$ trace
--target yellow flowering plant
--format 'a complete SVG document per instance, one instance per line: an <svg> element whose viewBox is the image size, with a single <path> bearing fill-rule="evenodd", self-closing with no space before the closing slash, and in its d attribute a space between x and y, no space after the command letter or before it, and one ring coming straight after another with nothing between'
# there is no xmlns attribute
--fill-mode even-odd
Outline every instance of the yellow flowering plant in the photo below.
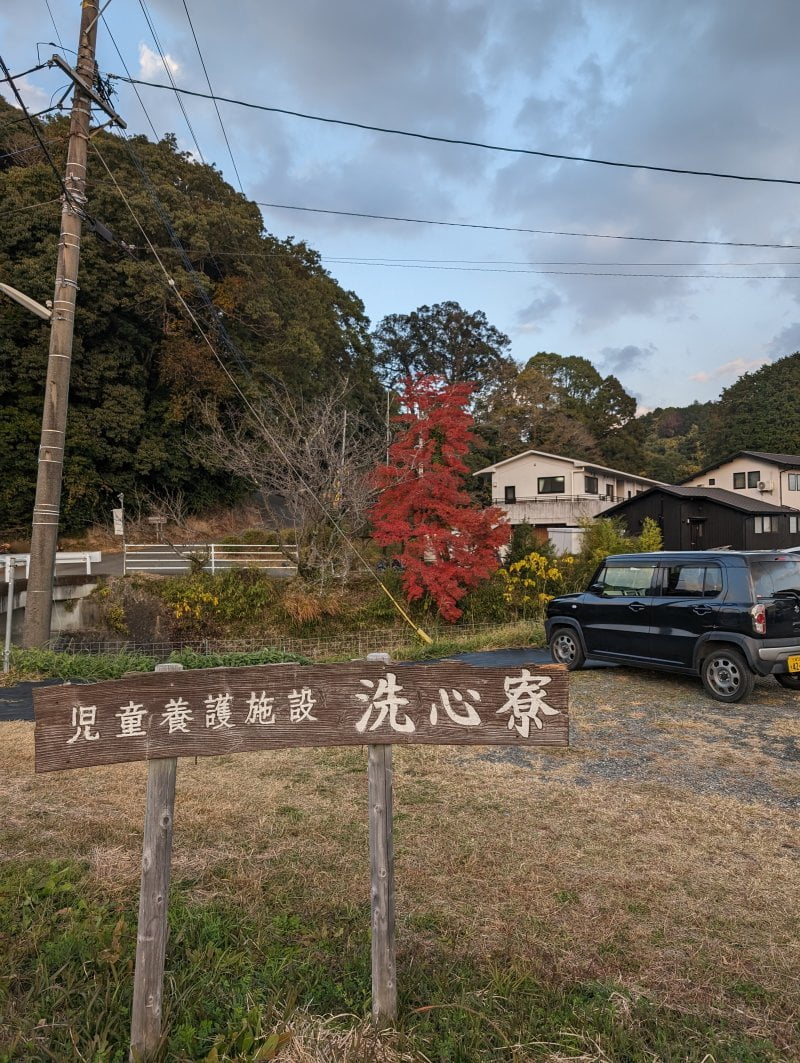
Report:
<svg viewBox="0 0 800 1063"><path fill-rule="evenodd" d="M537 552L533 551L501 571L505 583L504 594L505 602L514 609L517 619L539 618L543 615L546 604L557 594L562 592L567 578L574 563L574 558L568 555L560 558L551 558Z"/></svg>

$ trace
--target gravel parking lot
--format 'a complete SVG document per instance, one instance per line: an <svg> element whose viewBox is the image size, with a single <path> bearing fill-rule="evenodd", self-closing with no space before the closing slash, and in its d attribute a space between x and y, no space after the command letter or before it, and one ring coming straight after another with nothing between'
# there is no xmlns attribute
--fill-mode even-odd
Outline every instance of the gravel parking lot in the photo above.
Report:
<svg viewBox="0 0 800 1063"><path fill-rule="evenodd" d="M567 750L530 754L516 747L486 753L488 760L529 765L538 777L588 786L601 780L669 787L674 796L675 790L721 796L787 810L800 808L800 696L779 687L772 679L758 679L752 696L746 704L727 705L710 699L703 691L698 679L625 668L586 670L571 674L571 747Z"/></svg>

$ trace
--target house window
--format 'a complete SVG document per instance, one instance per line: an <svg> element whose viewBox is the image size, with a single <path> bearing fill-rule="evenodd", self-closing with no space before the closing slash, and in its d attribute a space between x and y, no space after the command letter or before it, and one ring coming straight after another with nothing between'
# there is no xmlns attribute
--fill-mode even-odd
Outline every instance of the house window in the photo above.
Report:
<svg viewBox="0 0 800 1063"><path fill-rule="evenodd" d="M745 488L745 472L733 473L733 488L737 490Z"/></svg>
<svg viewBox="0 0 800 1063"><path fill-rule="evenodd" d="M716 480L715 482L715 478L709 478L708 485L711 486L715 486Z"/></svg>
<svg viewBox="0 0 800 1063"><path fill-rule="evenodd" d="M565 480L564 476L554 476L550 477L540 477L537 482L538 486L538 493L543 494L551 494L549 493L559 494L565 492Z"/></svg>
<svg viewBox="0 0 800 1063"><path fill-rule="evenodd" d="M598 477L585 475L585 492L588 494L599 494L599 486Z"/></svg>
<svg viewBox="0 0 800 1063"><path fill-rule="evenodd" d="M757 488L761 478L760 470L755 471L748 471L747 476L747 484L748 488Z"/></svg>
<svg viewBox="0 0 800 1063"><path fill-rule="evenodd" d="M516 503L516 492L515 485L506 485L504 489L504 499L506 503Z"/></svg>
<svg viewBox="0 0 800 1063"><path fill-rule="evenodd" d="M794 473L789 473L788 476L788 489L792 491L796 491L800 490L800 474Z"/></svg>
<svg viewBox="0 0 800 1063"><path fill-rule="evenodd" d="M789 516L789 530L790 534L796 534L798 531L798 516Z"/></svg>
<svg viewBox="0 0 800 1063"><path fill-rule="evenodd" d="M772 525L772 516L756 516L754 519L754 532L757 534L769 533L773 530Z"/></svg>
<svg viewBox="0 0 800 1063"><path fill-rule="evenodd" d="M614 498L614 483L605 483L605 497L610 500Z"/></svg>

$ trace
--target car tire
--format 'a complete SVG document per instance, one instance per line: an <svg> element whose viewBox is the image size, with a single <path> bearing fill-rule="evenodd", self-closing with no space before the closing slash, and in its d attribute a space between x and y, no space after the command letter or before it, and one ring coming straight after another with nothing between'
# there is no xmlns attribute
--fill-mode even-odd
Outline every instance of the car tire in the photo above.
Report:
<svg viewBox="0 0 800 1063"><path fill-rule="evenodd" d="M565 665L569 671L581 669L586 660L577 631L569 627L558 627L553 630L549 643L550 652L555 662Z"/></svg>
<svg viewBox="0 0 800 1063"><path fill-rule="evenodd" d="M701 669L701 676L705 689L710 696L717 700L728 703L735 703L747 697L752 693L755 682L755 676L748 666L746 660L740 652L732 647L723 646L713 650L704 658Z"/></svg>
<svg viewBox="0 0 800 1063"><path fill-rule="evenodd" d="M800 673L783 673L774 675L775 680L783 687L789 690L800 691Z"/></svg>

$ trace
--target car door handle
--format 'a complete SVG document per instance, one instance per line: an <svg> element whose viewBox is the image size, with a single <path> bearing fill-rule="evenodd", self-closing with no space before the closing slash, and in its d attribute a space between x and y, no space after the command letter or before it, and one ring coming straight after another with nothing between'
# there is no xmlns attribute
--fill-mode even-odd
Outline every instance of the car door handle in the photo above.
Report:
<svg viewBox="0 0 800 1063"><path fill-rule="evenodd" d="M644 610L645 606L641 603L636 602L631 604L628 606L629 610L636 612L640 612Z"/></svg>
<svg viewBox="0 0 800 1063"><path fill-rule="evenodd" d="M693 612L698 615L705 615L713 611L710 606L701 605L699 606L693 607Z"/></svg>

